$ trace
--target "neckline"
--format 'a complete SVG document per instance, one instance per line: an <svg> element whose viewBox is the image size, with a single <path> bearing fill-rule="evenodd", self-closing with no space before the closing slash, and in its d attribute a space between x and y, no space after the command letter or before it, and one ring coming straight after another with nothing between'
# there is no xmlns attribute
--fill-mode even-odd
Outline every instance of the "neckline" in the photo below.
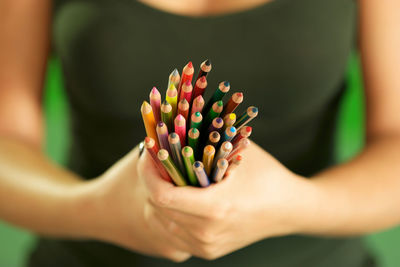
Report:
<svg viewBox="0 0 400 267"><path fill-rule="evenodd" d="M172 18L196 21L200 21L217 20L231 18L240 18L246 16L250 16L255 15L266 10L272 9L290 0L272 0L257 6L242 10L238 11L221 14L213 15L197 16L183 15L174 13L167 11L161 10L138 1L134 0L133 2L140 8L144 11L154 13L154 14Z"/></svg>

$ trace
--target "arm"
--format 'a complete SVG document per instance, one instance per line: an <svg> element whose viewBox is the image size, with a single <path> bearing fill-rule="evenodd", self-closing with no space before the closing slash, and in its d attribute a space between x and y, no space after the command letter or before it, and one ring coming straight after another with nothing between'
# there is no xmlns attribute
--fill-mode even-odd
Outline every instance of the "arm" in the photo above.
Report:
<svg viewBox="0 0 400 267"><path fill-rule="evenodd" d="M150 175L146 178L147 184L150 189L152 202L157 211L157 216L170 231L190 245L190 253L208 259L216 258L264 238L296 233L318 235L356 235L387 228L400 223L400 214L398 210L400 203L400 104L400 80L397 73L400 60L400 2L385 0L381 1L364 0L360 2L361 50L366 89L367 105L367 144L363 152L350 162L328 169L309 179L305 179L289 171L266 152L253 143L244 155L245 162L227 179L206 189L186 188L174 188Z"/></svg>
<svg viewBox="0 0 400 267"><path fill-rule="evenodd" d="M0 218L42 234L56 237L97 239L113 243L142 253L165 257L177 261L186 260L190 255L181 250L177 239L164 230L153 218L153 210L147 203L147 195L137 166L139 149L135 149L112 167L105 173L96 179L86 182L76 175L52 163L41 151L43 136L41 101L41 91L46 64L49 38L51 0L28 0L24 1L2 0L0 4L0 155Z"/></svg>

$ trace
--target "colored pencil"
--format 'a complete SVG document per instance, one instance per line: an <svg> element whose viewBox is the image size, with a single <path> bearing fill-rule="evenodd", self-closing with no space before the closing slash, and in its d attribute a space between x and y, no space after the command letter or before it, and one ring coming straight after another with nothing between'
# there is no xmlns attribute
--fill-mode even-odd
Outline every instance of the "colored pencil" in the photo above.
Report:
<svg viewBox="0 0 400 267"><path fill-rule="evenodd" d="M174 120L175 131L179 136L181 143L182 147L186 145L186 121L184 117L180 114Z"/></svg>
<svg viewBox="0 0 400 267"><path fill-rule="evenodd" d="M207 114L205 118L205 126L206 126L210 125L215 118L219 116L222 111L223 107L223 103L222 101L218 101L214 103L211 108Z"/></svg>
<svg viewBox="0 0 400 267"><path fill-rule="evenodd" d="M230 84L228 81L225 81L221 82L216 90L208 102L207 101L206 110L208 110L209 109L211 105L212 105L216 102L222 100L222 99L230 89Z"/></svg>
<svg viewBox="0 0 400 267"><path fill-rule="evenodd" d="M210 183L204 167L203 163L199 161L195 161L193 164L193 169L198 181L201 186L202 187L206 187L210 185Z"/></svg>
<svg viewBox="0 0 400 267"><path fill-rule="evenodd" d="M200 131L196 128L191 128L188 132L188 145L193 148L194 154L194 155L198 155L198 142L200 134Z"/></svg>
<svg viewBox="0 0 400 267"><path fill-rule="evenodd" d="M229 113L232 113L243 101L243 93L241 92L236 92L238 93L234 93L228 102L225 104L222 115L223 116Z"/></svg>
<svg viewBox="0 0 400 267"><path fill-rule="evenodd" d="M229 163L228 169L227 170L225 174L225 176L227 176L238 166L239 166L242 161L242 157L239 153L239 155L235 155L231 160L232 161L228 161Z"/></svg>
<svg viewBox="0 0 400 267"><path fill-rule="evenodd" d="M182 86L182 88L180 94L179 101L186 99L189 104L191 103L192 99L193 87L190 81L188 79Z"/></svg>
<svg viewBox="0 0 400 267"><path fill-rule="evenodd" d="M156 87L153 87L151 91L149 96L150 100L150 104L152 108L155 120L157 122L161 121L160 109L161 103L161 95L159 91L158 91Z"/></svg>
<svg viewBox="0 0 400 267"><path fill-rule="evenodd" d="M189 61L187 65L186 64L182 71L182 76L179 84L178 91L178 95L180 95L182 85L187 81L192 82L193 75L194 71L193 65L191 61Z"/></svg>
<svg viewBox="0 0 400 267"><path fill-rule="evenodd" d="M202 116L200 112L197 112L192 114L191 119L190 128L195 128L200 129L202 122L202 118L203 120Z"/></svg>
<svg viewBox="0 0 400 267"><path fill-rule="evenodd" d="M183 174L187 173L186 172L182 158L181 153L181 143L178 135L174 132L169 135L168 139L171 152L172 158L174 161L174 162L181 172Z"/></svg>
<svg viewBox="0 0 400 267"><path fill-rule="evenodd" d="M216 183L221 181L223 178L226 172L229 165L228 160L224 158L222 158L217 161L217 162L214 170L212 176L212 178Z"/></svg>
<svg viewBox="0 0 400 267"><path fill-rule="evenodd" d="M199 185L199 184L193 169L193 164L195 160L194 158L194 154L193 150L190 146L186 146L182 149L182 153L184 164L185 164L186 172L189 182L191 185L195 186Z"/></svg>
<svg viewBox="0 0 400 267"><path fill-rule="evenodd" d="M233 148L232 143L228 141L224 141L216 154L214 159L214 163L213 167L215 167L216 163L219 159L225 158L229 157L228 156L231 152Z"/></svg>
<svg viewBox="0 0 400 267"><path fill-rule="evenodd" d="M173 182L172 181L169 175L158 158L157 155L159 149L154 139L150 137L146 136L144 141L144 145L146 149L149 153L155 164L157 169L158 169L159 173L163 179L169 182Z"/></svg>
<svg viewBox="0 0 400 267"><path fill-rule="evenodd" d="M208 176L212 173L211 172L213 165L213 161L215 153L215 149L214 146L210 145L208 145L204 147L203 155L203 159L202 161L204 165L205 170Z"/></svg>
<svg viewBox="0 0 400 267"><path fill-rule="evenodd" d="M223 130L224 130L229 127L233 126L236 121L236 114L234 113L229 113L224 116L224 123Z"/></svg>
<svg viewBox="0 0 400 267"><path fill-rule="evenodd" d="M179 86L180 78L179 71L175 68L171 73L169 77L168 83L168 87L166 88L169 88L171 84L175 84L173 85L177 88Z"/></svg>
<svg viewBox="0 0 400 267"><path fill-rule="evenodd" d="M230 154L229 154L227 158L229 162L236 154L238 154L239 153L245 149L250 145L250 140L246 138L243 138L243 139L239 141L239 143L234 146L233 149Z"/></svg>
<svg viewBox="0 0 400 267"><path fill-rule="evenodd" d="M160 108L161 112L161 120L167 125L168 129L173 129L172 124L173 126L172 117L172 106L166 101L164 101Z"/></svg>
<svg viewBox="0 0 400 267"><path fill-rule="evenodd" d="M195 98L194 98L191 109L191 114L195 113L196 112L202 112L205 102L203 97L200 95Z"/></svg>
<svg viewBox="0 0 400 267"><path fill-rule="evenodd" d="M209 59L205 60L205 61L201 63L199 72L196 80L197 80L202 77L206 77L211 70L212 69L212 65L210 60Z"/></svg>
<svg viewBox="0 0 400 267"><path fill-rule="evenodd" d="M196 81L195 86L193 90L193 99L200 95L203 96L206 88L207 86L207 80L205 76L202 76Z"/></svg>
<svg viewBox="0 0 400 267"><path fill-rule="evenodd" d="M166 170L174 182L177 186L186 186L187 184L183 176L177 168L169 155L168 151L164 149L160 149L157 155L159 160L160 160Z"/></svg>
<svg viewBox="0 0 400 267"><path fill-rule="evenodd" d="M146 135L154 139L157 144L159 144L159 142L156 131L156 123L152 109L151 105L146 101L144 101L141 107L141 112L145 128L146 132Z"/></svg>
<svg viewBox="0 0 400 267"><path fill-rule="evenodd" d="M178 114L180 114L184 117L186 121L188 121L188 117L189 111L190 106L187 100L185 98L180 101L179 100L178 107Z"/></svg>
<svg viewBox="0 0 400 267"><path fill-rule="evenodd" d="M233 139L237 132L236 128L233 126L226 128L226 130L224 132L221 137L221 141L225 142L226 141L231 141Z"/></svg>
<svg viewBox="0 0 400 267"><path fill-rule="evenodd" d="M250 126L244 126L246 127L242 127L242 128L232 140L232 144L234 145L240 141L241 139L245 138L249 138L252 132L252 127Z"/></svg>
<svg viewBox="0 0 400 267"><path fill-rule="evenodd" d="M175 84L171 84L169 88L167 89L166 94L166 100L172 107L172 117L175 118L177 113L177 102L178 94L177 90L174 85Z"/></svg>
<svg viewBox="0 0 400 267"><path fill-rule="evenodd" d="M248 123L258 115L258 108L253 106L251 106L239 117L234 125L237 129L239 132L240 130L240 129Z"/></svg>
<svg viewBox="0 0 400 267"><path fill-rule="evenodd" d="M214 145L212 146L217 147L218 144L220 140L220 135L217 131L213 131L209 134L209 138L207 142L207 145Z"/></svg>
<svg viewBox="0 0 400 267"><path fill-rule="evenodd" d="M171 151L169 147L168 136L168 129L165 123L160 121L157 125L156 130L160 145L160 149L161 148L168 150L169 153L171 153Z"/></svg>
<svg viewBox="0 0 400 267"><path fill-rule="evenodd" d="M220 131L223 127L224 122L223 122L222 118L218 117L216 118L212 121L212 122L209 127L208 132L212 132L215 131L220 132Z"/></svg>

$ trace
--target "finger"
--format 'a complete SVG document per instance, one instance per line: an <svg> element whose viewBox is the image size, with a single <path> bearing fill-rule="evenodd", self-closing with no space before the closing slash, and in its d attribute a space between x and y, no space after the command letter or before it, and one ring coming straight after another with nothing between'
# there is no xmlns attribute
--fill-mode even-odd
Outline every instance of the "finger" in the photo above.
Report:
<svg viewBox="0 0 400 267"><path fill-rule="evenodd" d="M209 220L203 217L182 212L167 208L163 207L159 207L153 204L154 203L149 203L154 206L152 207L155 209L156 213L158 213L172 221L184 229L189 233L190 233L192 229L197 229L202 227L207 223L209 223Z"/></svg>
<svg viewBox="0 0 400 267"><path fill-rule="evenodd" d="M163 228L167 231L173 236L179 239L184 243L182 249L183 249L189 253L192 254L196 251L193 250L194 244L195 244L197 240L191 235L182 227L177 224L173 221L164 216L160 213L155 211L154 216L158 222L162 225Z"/></svg>
<svg viewBox="0 0 400 267"><path fill-rule="evenodd" d="M162 239L163 242L156 244L162 246L166 246L160 248L164 251L168 251L168 253L173 253L177 256L180 256L182 258L189 258L191 254L190 252L191 248L181 239L174 235L169 231L167 229L164 224L160 220L160 218L156 214L152 208L148 206L145 210L148 226L157 234L158 238Z"/></svg>
<svg viewBox="0 0 400 267"><path fill-rule="evenodd" d="M206 217L214 205L213 200L215 198L219 199L217 191L218 184L209 186L208 188L198 188L190 186L181 187L175 186L153 176L147 176L145 181L150 193L150 198L154 205L161 207L164 207L183 212L189 214Z"/></svg>

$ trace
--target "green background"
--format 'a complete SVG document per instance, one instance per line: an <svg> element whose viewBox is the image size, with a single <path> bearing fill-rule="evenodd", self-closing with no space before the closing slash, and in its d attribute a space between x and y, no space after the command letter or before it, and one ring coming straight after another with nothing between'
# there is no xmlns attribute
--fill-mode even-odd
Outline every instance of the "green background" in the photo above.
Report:
<svg viewBox="0 0 400 267"><path fill-rule="evenodd" d="M337 136L338 143L337 148L337 156L340 161L346 161L360 151L364 143L364 111L361 77L359 69L359 61L357 55L353 54L349 62L348 73L347 77L349 86L342 103L341 111ZM68 145L68 129L67 106L65 101L65 97L62 85L62 79L59 62L56 58L51 58L49 62L44 101L47 128L46 133L47 144L45 148L47 154L57 163L62 164L65 162L65 151ZM34 236L28 232L9 225L0 221L0 267L11 267L22 266L26 258L27 253L34 241ZM400 263L400 254L398 253L396 240L400 240L400 228L396 228L387 231L367 236L366 241L378 258L382 267L397 267Z"/></svg>

